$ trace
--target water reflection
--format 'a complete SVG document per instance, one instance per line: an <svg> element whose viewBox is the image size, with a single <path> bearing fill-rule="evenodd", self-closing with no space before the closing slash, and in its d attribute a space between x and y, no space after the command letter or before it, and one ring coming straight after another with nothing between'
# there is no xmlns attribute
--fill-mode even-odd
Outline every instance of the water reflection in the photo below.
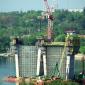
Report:
<svg viewBox="0 0 85 85"><path fill-rule="evenodd" d="M8 77L9 76L15 76L15 62L13 57L6 58L4 57L0 57L0 85L17 85L15 83L5 82L1 81L5 79L4 78Z"/></svg>

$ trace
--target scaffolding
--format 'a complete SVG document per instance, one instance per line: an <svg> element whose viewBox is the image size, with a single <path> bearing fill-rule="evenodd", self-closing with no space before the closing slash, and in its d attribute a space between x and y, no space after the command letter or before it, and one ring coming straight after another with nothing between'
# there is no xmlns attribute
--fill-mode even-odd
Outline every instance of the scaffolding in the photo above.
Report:
<svg viewBox="0 0 85 85"><path fill-rule="evenodd" d="M62 46L47 46L43 47L47 50L45 50L44 49L45 53L44 55L42 51L40 55L41 57L41 59L38 59L38 53L39 47L35 46L19 46L18 49L18 53L19 57L18 55L19 70L19 76L22 77L32 77L37 76L42 74L40 73L44 73L43 75L51 77L52 76L58 76L58 72L59 72L58 70L62 54L64 47ZM66 70L66 57L64 57L61 68L60 75L62 75L63 78L65 78ZM58 64L58 68L56 69L55 74L54 74L54 70L57 63ZM44 66L43 68L43 72L40 72L42 68L40 67ZM44 58L45 56L46 54L46 58ZM64 55L67 56L67 54ZM42 62L43 60L43 64Z"/></svg>
<svg viewBox="0 0 85 85"><path fill-rule="evenodd" d="M19 75L22 77L31 77L36 76L37 62L37 47L35 46L19 46L19 50L18 48L19 52Z"/></svg>

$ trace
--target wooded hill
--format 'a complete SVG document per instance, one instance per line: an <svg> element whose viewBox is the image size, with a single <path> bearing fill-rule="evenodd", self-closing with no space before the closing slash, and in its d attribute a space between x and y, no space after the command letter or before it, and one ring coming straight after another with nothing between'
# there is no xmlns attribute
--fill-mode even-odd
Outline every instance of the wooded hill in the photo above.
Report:
<svg viewBox="0 0 85 85"><path fill-rule="evenodd" d="M42 11L38 11L30 10L32 11L22 12L23 11L19 12L18 11L12 12L0 13L0 50L1 52L5 52L9 47L10 37L13 36L24 36L23 40L23 44L28 45L30 45L35 44L36 40L37 35L38 36L42 36L47 34L47 19L46 17L44 18L41 17ZM83 12L70 12L66 10L55 10L54 14L53 12L54 18L54 27L53 31L54 37L54 41L64 41L64 34L66 30L74 30L78 33L81 34L85 34L85 10L84 8Z"/></svg>

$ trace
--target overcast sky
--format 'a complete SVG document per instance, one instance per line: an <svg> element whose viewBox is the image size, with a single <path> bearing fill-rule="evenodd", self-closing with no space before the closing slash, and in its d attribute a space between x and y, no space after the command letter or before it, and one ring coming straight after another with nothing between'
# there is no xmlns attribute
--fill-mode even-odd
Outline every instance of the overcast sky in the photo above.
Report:
<svg viewBox="0 0 85 85"><path fill-rule="evenodd" d="M0 0L0 12L16 11L21 11L34 10L43 10L45 6L43 0ZM49 4L51 5L51 4L55 6L55 8L63 9L61 8L65 9L70 8L71 9L72 8L76 9L77 8L81 9L81 8L85 7L85 0L48 0Z"/></svg>

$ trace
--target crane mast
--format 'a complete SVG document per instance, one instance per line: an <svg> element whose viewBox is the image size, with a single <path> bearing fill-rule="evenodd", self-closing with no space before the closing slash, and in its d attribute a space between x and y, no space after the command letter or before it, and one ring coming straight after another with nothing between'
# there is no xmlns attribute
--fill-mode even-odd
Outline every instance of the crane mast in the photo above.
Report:
<svg viewBox="0 0 85 85"><path fill-rule="evenodd" d="M47 34L47 38L50 43L53 39L52 38L53 23L53 19L52 10L49 5L47 0L44 0L44 1L46 8L46 14L48 19L48 23Z"/></svg>

